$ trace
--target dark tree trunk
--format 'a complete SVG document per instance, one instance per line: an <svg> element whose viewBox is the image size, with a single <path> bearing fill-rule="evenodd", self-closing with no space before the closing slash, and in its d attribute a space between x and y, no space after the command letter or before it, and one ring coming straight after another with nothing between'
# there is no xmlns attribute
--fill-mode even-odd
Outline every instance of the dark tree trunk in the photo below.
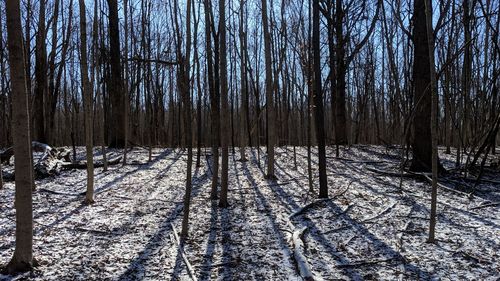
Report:
<svg viewBox="0 0 500 281"><path fill-rule="evenodd" d="M48 98L47 91L48 91L47 70L47 55L45 38L46 40L46 28L45 24L46 18L46 10L45 1L40 1L39 17L38 22L38 29L36 37L36 44L35 55L36 59L35 70L35 79L36 81L35 88L33 125L34 129L34 140L41 142L47 142L46 136L45 125L46 110L45 105Z"/></svg>
<svg viewBox="0 0 500 281"><path fill-rule="evenodd" d="M27 271L31 269L33 265L33 223L32 194L33 174L29 120L29 113L24 54L22 32L21 19L19 1L6 1L6 8L10 75L11 79L12 101L13 111L17 113L12 118L12 127L15 128L13 136L14 146L14 152L16 156L15 165L16 176L15 181L16 235L15 251L13 256L6 269L8 273L13 273L21 271Z"/></svg>
<svg viewBox="0 0 500 281"><path fill-rule="evenodd" d="M319 11L319 0L315 0L313 3L313 27L312 42L313 56L314 84L313 91L315 106L315 111L316 135L318 146L318 157L320 190L319 195L320 198L328 198L328 190L326 172L326 163L325 140L324 118L322 89L321 82L321 68L320 61L321 63L320 44L320 30L319 26L320 22Z"/></svg>
<svg viewBox="0 0 500 281"><path fill-rule="evenodd" d="M413 31L414 53L413 62L413 83L414 109L412 146L413 158L410 170L418 172L431 172L432 166L432 149L431 126L431 106L430 75L429 71L430 67L428 38L427 36L425 6L425 0L414 0Z"/></svg>
<svg viewBox="0 0 500 281"><path fill-rule="evenodd" d="M111 75L109 91L111 102L111 117L114 125L110 126L109 145L110 147L119 148L123 148L125 145L125 121L124 98L122 78L122 73L120 59L120 42L118 16L118 9L117 0L108 0L109 10L109 25L110 47L110 57Z"/></svg>

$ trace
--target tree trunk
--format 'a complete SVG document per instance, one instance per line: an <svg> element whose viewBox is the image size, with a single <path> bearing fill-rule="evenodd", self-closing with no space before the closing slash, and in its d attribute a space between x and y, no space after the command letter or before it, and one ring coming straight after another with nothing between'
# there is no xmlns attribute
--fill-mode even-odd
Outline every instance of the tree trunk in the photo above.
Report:
<svg viewBox="0 0 500 281"><path fill-rule="evenodd" d="M87 46L86 9L84 0L79 0L80 18L80 65L84 106L85 132L86 153L87 167L87 186L85 203L90 204L94 202L94 178L93 155L93 101L92 86L89 82L88 73Z"/></svg>
<svg viewBox="0 0 500 281"><path fill-rule="evenodd" d="M413 62L413 78L414 104L413 133L412 146L413 158L410 170L418 172L431 172L432 168L432 148L431 125L431 94L430 87L431 77L429 71L430 67L429 46L426 24L425 5L425 0L414 0L414 11L413 20L414 24L413 31L414 53Z"/></svg>
<svg viewBox="0 0 500 281"><path fill-rule="evenodd" d="M265 63L266 81L265 80L266 93L267 127L268 136L267 141L267 153L268 157L267 162L267 173L266 177L269 179L276 179L274 169L274 160L275 162L274 147L276 142L275 137L275 124L276 120L275 115L275 111L273 97L273 79L272 75L271 44L271 35L269 29L269 25L267 11L267 0L262 0L262 20L264 35Z"/></svg>
<svg viewBox="0 0 500 281"><path fill-rule="evenodd" d="M217 199L218 174L219 168L219 152L220 130L219 102L218 85L217 75L216 74L218 67L214 70L214 63L212 59L213 56L211 40L212 35L211 30L213 27L213 20L211 16L211 1L206 0L204 1L205 19L205 31L207 69L211 112L212 114L211 118L212 122L212 174L211 193L210 197L213 201ZM217 46L217 42L213 42L215 46ZM216 47L216 51L217 53L218 47ZM216 54L217 58L218 54Z"/></svg>
<svg viewBox="0 0 500 281"><path fill-rule="evenodd" d="M16 236L15 251L13 256L7 267L7 272L12 273L31 270L33 263L33 221L32 198L33 169L32 164L28 98L25 67L21 20L19 1L6 1L8 43L9 61L10 69L13 113L12 126L15 129L13 134L14 148L14 152L16 156L15 165L16 176L15 180Z"/></svg>
<svg viewBox="0 0 500 281"><path fill-rule="evenodd" d="M38 29L36 37L36 44L35 55L36 59L35 70L35 78L36 82L35 93L33 124L34 130L34 140L45 143L47 142L45 129L46 107L45 105L48 98L47 89L47 66L46 35L46 28L45 24L46 18L45 16L46 12L46 1L40 1L39 17L38 22Z"/></svg>
<svg viewBox="0 0 500 281"><path fill-rule="evenodd" d="M221 175L221 194L219 203L219 207L224 208L228 206L228 199L227 201L228 193L228 153L229 155L228 147L230 139L230 131L228 127L229 118L228 91L227 68L226 39L225 9L225 0L219 0L219 12L220 16L219 25L219 45L220 43L219 54L220 63L219 65L221 86L220 90L221 102L221 148L222 152Z"/></svg>
<svg viewBox="0 0 500 281"><path fill-rule="evenodd" d="M246 57L244 51L246 48L245 42L246 38L246 34L244 32L244 14L245 9L244 7L245 1L241 0L240 3L240 20L239 27L240 47L241 53L240 51L241 60L240 67L241 95L241 101L240 122L239 127L240 125L240 161L247 161L245 150L247 138L246 134L247 132L246 126L247 124L246 120L248 107L247 90L246 62Z"/></svg>
<svg viewBox="0 0 500 281"><path fill-rule="evenodd" d="M437 129L438 105L438 100L436 76L434 57L434 38L432 24L432 5L430 0L425 0L425 15L429 55L429 60L430 88L432 100L431 105L431 123L432 145L432 185L431 204L430 225L428 242L433 243L435 242L435 231L437 207L437 188L438 166L438 133Z"/></svg>
<svg viewBox="0 0 500 281"><path fill-rule="evenodd" d="M184 126L186 144L188 152L188 157L187 162L185 192L183 208L183 215L181 237L186 240L188 234L188 227L191 195L192 183L192 160L193 156L192 149L192 139L191 116L191 101L190 78L190 61L189 61L191 49L191 23L190 25L191 17L191 0L187 0L186 7L186 49L182 64L180 67L180 83L183 103L184 115ZM181 55L180 50L178 55Z"/></svg>
<svg viewBox="0 0 500 281"><path fill-rule="evenodd" d="M314 84L313 92L315 104L315 112L316 134L318 149L319 181L320 185L319 198L328 198L328 191L326 171L326 157L324 123L323 100L321 81L321 72L320 35L320 29L319 0L313 0L313 30L312 37L313 59L314 75L313 86Z"/></svg>
<svg viewBox="0 0 500 281"><path fill-rule="evenodd" d="M109 12L109 28L110 50L111 82L108 90L109 90L111 102L111 113L113 124L110 128L109 146L115 148L124 148L125 144L125 120L124 99L122 77L121 78L122 72L120 60L120 43L117 0L108 0Z"/></svg>
<svg viewBox="0 0 500 281"><path fill-rule="evenodd" d="M335 124L335 141L337 145L343 145L347 144L347 136L346 129L347 131L346 118L346 74L347 68L345 58L345 39L343 33L343 27L344 11L342 5L342 0L336 0L336 5L335 9L336 15L335 30L337 47L336 45L336 79L335 88L336 92L335 97L335 109L336 113Z"/></svg>

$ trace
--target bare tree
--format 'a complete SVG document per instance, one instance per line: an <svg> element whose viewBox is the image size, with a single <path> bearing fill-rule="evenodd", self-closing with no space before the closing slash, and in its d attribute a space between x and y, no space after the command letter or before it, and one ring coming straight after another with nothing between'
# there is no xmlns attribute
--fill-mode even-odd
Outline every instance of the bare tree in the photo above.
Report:
<svg viewBox="0 0 500 281"><path fill-rule="evenodd" d="M265 64L265 73L266 78L265 82L266 96L267 123L268 125L267 130L268 134L267 139L267 173L266 177L269 179L276 179L274 169L275 156L274 153L274 147L276 142L275 137L276 133L275 124L276 120L275 115L275 111L273 93L272 59L271 58L272 54L271 43L271 35L269 30L269 26L267 6L267 0L262 0L262 20L264 36Z"/></svg>
<svg viewBox="0 0 500 281"><path fill-rule="evenodd" d="M46 29L46 1L40 1L38 24L38 28L36 38L36 42L35 55L36 59L35 70L35 78L36 82L35 87L34 117L33 121L34 131L33 139L42 142L47 142L47 138L46 134L45 125L46 116L45 111L48 98L47 63L46 38L47 34Z"/></svg>
<svg viewBox="0 0 500 281"><path fill-rule="evenodd" d="M190 205L192 185L192 164L193 160L192 145L191 111L191 100L190 77L190 65L191 41L191 0L187 0L186 7L186 46L184 57L180 50L180 35L178 38L178 57L182 57L182 63L179 68L179 82L181 89L184 112L184 124L186 143L188 154L186 173L186 181L183 211L184 211L181 235L185 239L188 235L188 229Z"/></svg>
<svg viewBox="0 0 500 281"><path fill-rule="evenodd" d="M219 110L220 104L219 99L217 74L218 66L214 71L214 65L217 66L213 61L213 54L211 41L213 26L213 19L211 16L211 1L207 0L204 0L205 24L206 57L207 73L211 110L212 116L211 115L212 125L212 176L211 193L210 197L213 201L217 199L218 174L219 168L219 153L220 131L220 121ZM215 41L213 45L217 46L217 41ZM218 57L217 53L218 47L216 47L216 56Z"/></svg>
<svg viewBox="0 0 500 281"><path fill-rule="evenodd" d="M15 179L16 236L15 251L13 256L7 267L7 272L12 273L31 270L33 263L33 225L32 192L33 171L31 149L31 141L29 121L28 92L27 94L26 77L20 9L19 1L6 1L6 9L9 57L13 112L12 127L15 128L13 136L15 160L15 170L16 174Z"/></svg>
<svg viewBox="0 0 500 281"><path fill-rule="evenodd" d="M432 165L432 149L431 126L431 93L430 88L431 80L431 76L429 71L430 67L430 55L428 38L427 33L425 7L425 0L414 0L413 29L414 56L413 61L413 92L415 105L413 123L413 137L412 146L413 158L411 166L411 171L427 172L431 171Z"/></svg>
<svg viewBox="0 0 500 281"><path fill-rule="evenodd" d="M111 126L110 137L110 147L123 148L125 145L125 121L124 98L122 76L122 69L120 61L120 42L117 0L107 0L109 8L109 27L110 49L110 56L111 78L109 89L111 101L111 113L113 121L113 126Z"/></svg>
<svg viewBox="0 0 500 281"><path fill-rule="evenodd" d="M221 175L221 190L219 203L219 207L225 208L229 205L227 200L228 194L228 148L230 136L230 132L228 126L229 119L228 96L227 65L226 42L225 0L219 0L219 42L220 46L219 50L220 66L219 65L221 88L220 86L221 108L221 148L222 152Z"/></svg>
<svg viewBox="0 0 500 281"><path fill-rule="evenodd" d="M247 91L246 57L244 52L246 49L246 35L244 31L245 17L245 5L246 1L240 0L239 36L240 42L240 65L241 97L241 102L240 121L239 125L240 129L240 161L247 161L245 150L247 138L246 136L247 128L246 129L247 121L246 122L248 106Z"/></svg>
<svg viewBox="0 0 500 281"><path fill-rule="evenodd" d="M84 0L79 0L80 18L80 65L82 89L84 105L85 127L86 158L87 162L87 188L85 201L88 205L94 202L94 175L93 152L93 101L92 86L89 81L88 74L87 45L86 9Z"/></svg>
<svg viewBox="0 0 500 281"><path fill-rule="evenodd" d="M324 123L323 100L321 82L321 68L320 39L320 30L319 26L320 22L319 5L319 0L313 0L313 7L312 45L313 53L313 66L314 70L313 91L315 106L315 112L316 134L318 146L318 151L319 179L320 185L319 198L328 198L328 191L326 171L326 157Z"/></svg>
<svg viewBox="0 0 500 281"><path fill-rule="evenodd" d="M429 235L428 241L431 243L435 243L435 231L437 207L437 188L438 166L438 135L437 126L438 100L436 76L434 57L434 33L432 25L432 4L430 0L425 0L425 10L426 26L429 54L429 58L430 88L432 101L431 102L431 123L432 145L432 184L431 207Z"/></svg>

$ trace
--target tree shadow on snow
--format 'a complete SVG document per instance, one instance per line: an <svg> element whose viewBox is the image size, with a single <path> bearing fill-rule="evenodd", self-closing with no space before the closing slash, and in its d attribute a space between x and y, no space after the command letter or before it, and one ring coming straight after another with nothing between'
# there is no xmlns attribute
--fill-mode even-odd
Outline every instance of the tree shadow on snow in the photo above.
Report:
<svg viewBox="0 0 500 281"><path fill-rule="evenodd" d="M175 206L168 217L167 217L159 224L157 232L153 234L144 247L129 264L128 268L118 278L118 280L141 280L144 276L147 264L153 255L160 251L165 245L165 240L168 238L172 231L171 223L178 217L182 215L183 207L183 202L178 202ZM209 173L200 174L197 168L193 177L193 187L191 197L192 201L199 194L204 183L210 179ZM182 261L178 252L177 255L176 264ZM176 273L180 275L180 272Z"/></svg>

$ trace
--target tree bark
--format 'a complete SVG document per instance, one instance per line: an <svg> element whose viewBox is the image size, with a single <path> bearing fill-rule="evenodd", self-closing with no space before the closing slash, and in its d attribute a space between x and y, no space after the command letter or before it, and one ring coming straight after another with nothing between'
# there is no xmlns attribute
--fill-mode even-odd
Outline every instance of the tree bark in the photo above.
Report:
<svg viewBox="0 0 500 281"><path fill-rule="evenodd" d="M431 105L431 123L432 145L432 185L431 204L430 225L428 242L433 243L435 242L435 231L437 207L437 188L438 166L438 133L437 128L438 100L436 76L434 57L434 34L432 26L432 5L430 0L425 0L425 13L427 36L428 42L429 58L430 88L432 100Z"/></svg>
<svg viewBox="0 0 500 281"><path fill-rule="evenodd" d="M35 55L36 59L35 70L35 78L36 82L35 86L34 116L33 120L34 134L33 139L37 141L47 143L45 126L46 110L46 103L48 98L47 71L47 63L46 38L46 16L46 1L40 1L38 24L38 28L36 38L36 42Z"/></svg>
<svg viewBox="0 0 500 281"><path fill-rule="evenodd" d="M219 66L221 86L220 90L221 102L221 148L222 152L221 175L221 190L219 203L219 207L223 208L228 207L228 199L227 201L228 193L228 153L229 155L228 147L230 139L230 131L228 127L229 118L228 91L227 68L226 39L225 9L225 0L219 0L219 13L220 17L219 22L219 42L220 46L219 51L220 57L219 55L220 62Z"/></svg>
<svg viewBox="0 0 500 281"><path fill-rule="evenodd" d="M183 63L180 67L180 81L184 113L184 121L185 137L188 154L186 174L185 193L183 207L183 215L181 235L182 239L186 239L188 235L188 229L190 205L192 185L192 160L193 156L192 149L192 139L191 116L191 101L190 78L190 67L191 37L191 0L187 0L186 7L186 48L185 55L183 58ZM178 47L180 49L180 42Z"/></svg>
<svg viewBox="0 0 500 281"><path fill-rule="evenodd" d="M31 270L34 261L33 256L33 226L32 193L33 173L31 149L31 142L29 120L29 112L25 65L22 32L21 19L19 1L6 1L8 44L11 83L13 114L12 127L15 128L13 136L14 146L14 152L16 156L15 165L15 170L17 174L15 180L16 236L15 251L13 256L7 267L7 272L12 273Z"/></svg>
<svg viewBox="0 0 500 281"><path fill-rule="evenodd" d="M111 102L111 113L113 124L110 128L109 146L115 148L124 148L125 144L125 121L124 98L122 76L122 72L120 60L120 38L119 33L118 10L117 0L107 0L109 8L109 28L110 50L111 82L108 90L109 90Z"/></svg>
<svg viewBox="0 0 500 281"><path fill-rule="evenodd" d="M319 26L320 22L319 7L319 0L313 0L313 30L312 37L313 59L314 76L313 85L314 85L313 92L315 104L315 111L316 135L318 147L319 183L320 183L319 198L328 198L328 191L326 171L326 160L325 137L324 121L323 102L322 88L321 84L322 80L321 70L320 35L320 30Z"/></svg>
<svg viewBox="0 0 500 281"><path fill-rule="evenodd" d="M267 141L267 173L266 177L269 179L276 179L275 175L274 166L275 157L274 152L276 140L275 124L276 120L275 115L275 110L273 96L273 84L271 51L271 35L269 29L269 25L267 11L267 0L262 0L262 20L264 35L265 68L266 75L265 85L266 93L267 127L268 136Z"/></svg>
<svg viewBox="0 0 500 281"><path fill-rule="evenodd" d="M87 34L86 9L84 0L79 0L80 18L80 63L84 108L86 153L87 167L87 186L85 203L90 204L94 202L94 178L93 155L93 101L92 86L89 81L88 74L87 45Z"/></svg>
<svg viewBox="0 0 500 281"><path fill-rule="evenodd" d="M425 0L414 0L413 29L413 40L414 44L413 67L413 95L414 107L413 130L412 146L413 158L410 170L417 172L431 172L432 168L432 147L431 124L431 78L429 70L430 68L430 58L429 45L427 33L425 9Z"/></svg>
<svg viewBox="0 0 500 281"><path fill-rule="evenodd" d="M218 84L215 73L218 68L217 66L215 72L214 70L213 54L211 40L212 35L211 30L213 26L213 20L211 16L211 0L204 0L205 24L205 31L207 70L211 112L212 134L212 174L211 193L210 197L213 201L217 199L218 174L219 168L219 153L220 131L219 101ZM217 45L216 41L213 45Z"/></svg>
<svg viewBox="0 0 500 281"><path fill-rule="evenodd" d="M244 31L244 22L245 0L240 0L240 20L239 25L240 53L241 60L240 64L240 68L241 94L241 100L240 123L239 125L240 129L240 161L247 161L245 150L247 138L246 134L247 130L246 126L247 124L246 120L248 107L247 88L246 63L246 57L244 51L246 48L245 42L246 40L246 35Z"/></svg>

